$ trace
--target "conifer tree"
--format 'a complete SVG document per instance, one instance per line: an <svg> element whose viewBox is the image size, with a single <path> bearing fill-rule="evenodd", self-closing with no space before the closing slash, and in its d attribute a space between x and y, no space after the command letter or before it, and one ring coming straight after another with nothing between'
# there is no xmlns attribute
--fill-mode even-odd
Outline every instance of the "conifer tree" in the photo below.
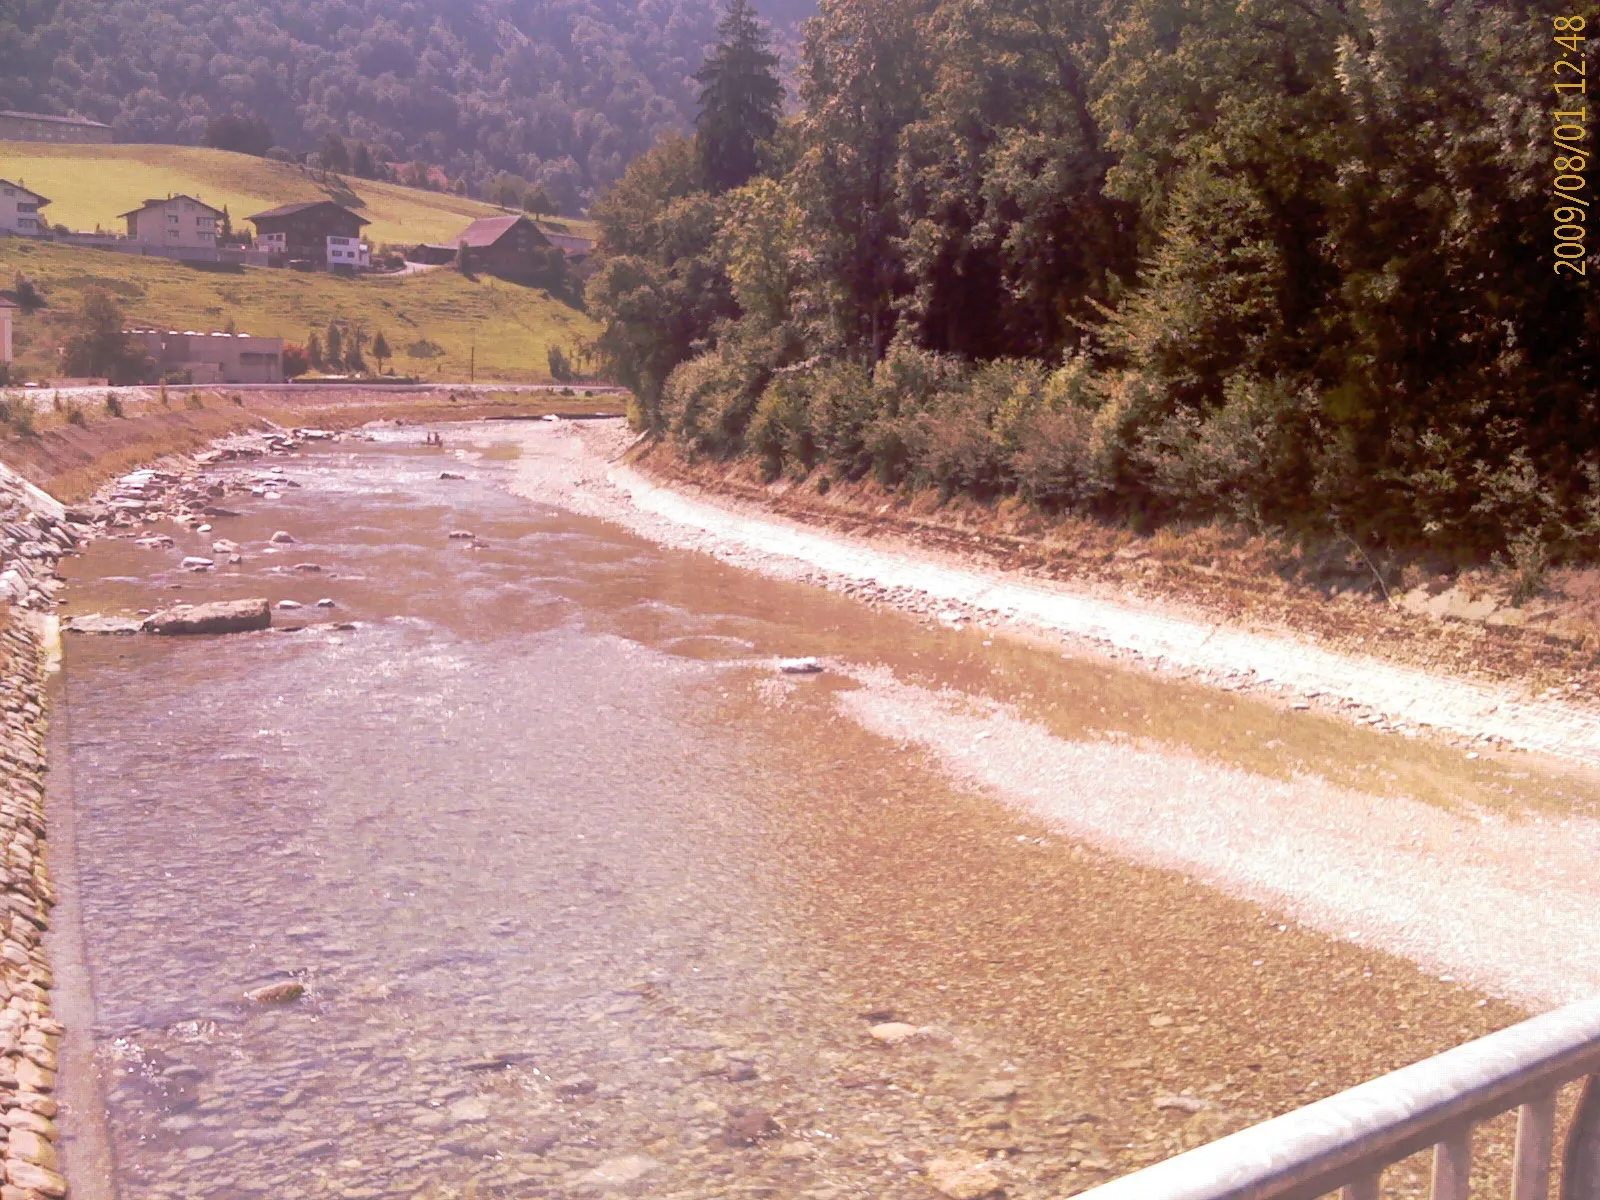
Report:
<svg viewBox="0 0 1600 1200"><path fill-rule="evenodd" d="M694 77L702 86L696 138L697 155L706 184L716 194L744 185L760 169L760 144L771 141L777 130L783 90L776 73L779 60L769 49L769 34L749 0L731 0L729 10L717 26L718 42Z"/></svg>

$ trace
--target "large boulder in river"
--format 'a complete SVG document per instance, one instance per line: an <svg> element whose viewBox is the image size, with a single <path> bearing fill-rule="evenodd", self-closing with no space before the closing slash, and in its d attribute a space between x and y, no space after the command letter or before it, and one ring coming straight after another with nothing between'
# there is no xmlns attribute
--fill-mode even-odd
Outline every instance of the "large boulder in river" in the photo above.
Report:
<svg viewBox="0 0 1600 1200"><path fill-rule="evenodd" d="M264 598L210 602L196 605L178 605L150 616L145 622L145 630L162 635L187 635L220 634L267 629L271 624L271 614L268 600Z"/></svg>

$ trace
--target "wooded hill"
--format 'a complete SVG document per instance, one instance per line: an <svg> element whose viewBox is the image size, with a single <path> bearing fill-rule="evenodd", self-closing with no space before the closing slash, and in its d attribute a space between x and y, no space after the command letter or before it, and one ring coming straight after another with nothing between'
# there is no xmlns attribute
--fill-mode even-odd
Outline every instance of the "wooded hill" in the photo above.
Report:
<svg viewBox="0 0 1600 1200"><path fill-rule="evenodd" d="M641 419L713 455L759 454L771 475L878 477L1135 522L1224 519L1353 540L1380 559L1385 549L1460 559L1503 553L1531 578L1551 559L1594 555L1600 531L1600 319L1591 236L1587 279L1553 270L1553 68L1556 5L1506 0L825 0L805 36L800 72L804 112L777 133L747 180L709 176L704 131L730 128L728 112L709 113L698 142L666 137L595 207L606 261L588 293L613 368L639 392ZM745 71L760 70L758 37L744 52Z"/></svg>
<svg viewBox="0 0 1600 1200"><path fill-rule="evenodd" d="M570 216L595 187L617 179L626 163L668 131L688 129L694 117L693 80L718 14L712 0L503 0L469 3L458 0L135 0L11 0L0 6L0 108L78 114L112 124L120 141L200 144L209 120L228 113L265 120L274 141L291 151L313 151L328 132L371 144L380 160L435 163L478 195L491 177L504 170L539 185ZM811 0L777 2L785 21L810 15Z"/></svg>

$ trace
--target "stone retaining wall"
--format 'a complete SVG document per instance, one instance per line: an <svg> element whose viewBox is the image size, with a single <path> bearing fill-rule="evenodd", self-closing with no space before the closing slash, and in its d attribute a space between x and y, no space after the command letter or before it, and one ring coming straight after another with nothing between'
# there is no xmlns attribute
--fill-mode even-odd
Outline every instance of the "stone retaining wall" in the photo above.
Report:
<svg viewBox="0 0 1600 1200"><path fill-rule="evenodd" d="M62 1197L67 1191L57 1158L56 1052L63 1029L52 1017L50 990L54 981L42 940L55 895L46 867L44 741L46 656L53 638L57 563L85 530L73 528L57 501L0 465L0 753L0 1128L5 1144L0 1200L35 1200Z"/></svg>

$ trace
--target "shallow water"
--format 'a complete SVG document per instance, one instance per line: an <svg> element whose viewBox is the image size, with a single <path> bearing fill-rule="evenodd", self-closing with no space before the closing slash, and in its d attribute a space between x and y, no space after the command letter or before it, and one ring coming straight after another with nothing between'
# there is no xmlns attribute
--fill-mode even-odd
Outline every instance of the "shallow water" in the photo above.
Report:
<svg viewBox="0 0 1600 1200"><path fill-rule="evenodd" d="M122 1197L671 1195L928 1196L921 1170L939 1155L988 1156L1013 1197L1057 1195L1511 1020L1515 1011L1372 952L1329 942L1168 875L1108 860L947 779L929 755L862 729L833 702L849 677L777 677L771 655L825 654L1012 703L1060 737L1096 740L1133 734L1281 780L1309 771L1435 802L1591 809L1591 788L1307 717L868 610L819 590L767 581L505 493L514 446L455 428L486 452L468 462L415 446L420 430L229 470L290 477L280 496L226 501L245 512L162 552L108 539L70 566L72 611L115 611L218 596L297 600L272 632L221 639L83 638L68 642L61 718L75 819L82 911L117 1188ZM194 576L176 565L218 536L243 544L243 566ZM1211 1096L1209 1116L1151 1112L1152 1094L1189 1089ZM928 1032L891 1050L867 1034L890 1014ZM293 978L307 991L289 1005L247 1002L246 990Z"/></svg>

